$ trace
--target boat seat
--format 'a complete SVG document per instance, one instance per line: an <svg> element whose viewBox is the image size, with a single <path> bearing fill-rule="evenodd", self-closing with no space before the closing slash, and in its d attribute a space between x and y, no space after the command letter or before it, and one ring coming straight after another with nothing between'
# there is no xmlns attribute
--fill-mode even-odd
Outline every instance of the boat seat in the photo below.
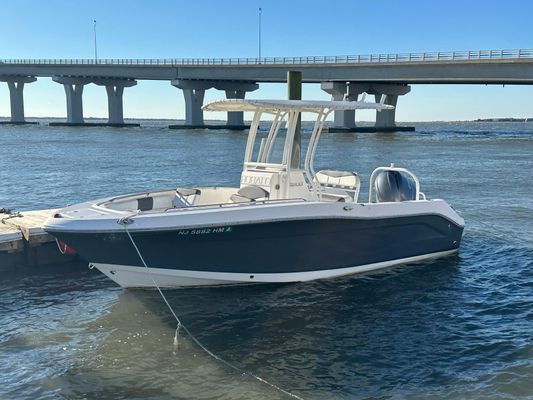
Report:
<svg viewBox="0 0 533 400"><path fill-rule="evenodd" d="M360 180L357 173L349 171L320 170L316 174L316 178L319 183L326 186L336 187L349 188L353 190L359 186Z"/></svg>
<svg viewBox="0 0 533 400"><path fill-rule="evenodd" d="M322 199L328 201L346 202L350 202L354 200L353 199L351 195L350 195L345 191L328 188L322 191Z"/></svg>
<svg viewBox="0 0 533 400"><path fill-rule="evenodd" d="M186 188L177 188L175 194L175 196L172 202L173 208L178 208L189 207L195 205L199 198L201 194L201 190L193 188L192 189Z"/></svg>
<svg viewBox="0 0 533 400"><path fill-rule="evenodd" d="M315 178L320 185L325 188L323 195L327 199L329 198L335 201L357 201L360 189L360 179L357 173L349 171L321 170L316 173Z"/></svg>
<svg viewBox="0 0 533 400"><path fill-rule="evenodd" d="M231 195L231 201L235 203L250 202L258 201L263 200L267 200L269 197L269 192L262 188L258 186L245 186L240 188L236 194Z"/></svg>

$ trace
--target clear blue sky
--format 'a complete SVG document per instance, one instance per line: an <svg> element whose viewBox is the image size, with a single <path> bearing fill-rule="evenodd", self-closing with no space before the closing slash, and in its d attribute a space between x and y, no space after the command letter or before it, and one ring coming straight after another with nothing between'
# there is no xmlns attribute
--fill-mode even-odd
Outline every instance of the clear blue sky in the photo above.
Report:
<svg viewBox="0 0 533 400"><path fill-rule="evenodd" d="M100 58L229 57L253 57L257 55L258 42L257 38L258 8L263 8L263 56L330 55L513 48L533 48L533 2L529 0L456 0L308 1L249 0L227 1L102 0L81 1L67 0L30 1L18 0L3 3L0 30L0 58L92 58L94 54L93 41L93 20L97 19L98 51ZM426 120L456 120L500 116L533 117L533 86L442 86L418 85L398 102L397 119L401 121ZM124 107L125 117L184 118L183 95L167 82L140 81L137 86L125 90ZM25 89L26 116L66 116L63 87L47 78L42 78ZM107 116L105 88L89 84L84 91L84 116ZM282 84L265 84L248 97L265 98L285 98L286 90ZM0 115L9 115L9 100L7 85L0 83ZM317 85L304 85L304 97L308 99L329 98ZM206 93L206 100L221 98L224 94L213 89ZM371 114L361 113L358 119L372 119Z"/></svg>

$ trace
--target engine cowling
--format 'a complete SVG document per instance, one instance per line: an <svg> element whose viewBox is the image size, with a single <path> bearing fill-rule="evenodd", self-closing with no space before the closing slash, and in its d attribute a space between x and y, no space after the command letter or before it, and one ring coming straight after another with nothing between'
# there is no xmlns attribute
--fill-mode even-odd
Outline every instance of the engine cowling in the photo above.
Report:
<svg viewBox="0 0 533 400"><path fill-rule="evenodd" d="M376 202L399 202L416 200L416 183L412 176L400 171L388 170L390 171L383 171L379 173L375 180L374 187L376 195Z"/></svg>

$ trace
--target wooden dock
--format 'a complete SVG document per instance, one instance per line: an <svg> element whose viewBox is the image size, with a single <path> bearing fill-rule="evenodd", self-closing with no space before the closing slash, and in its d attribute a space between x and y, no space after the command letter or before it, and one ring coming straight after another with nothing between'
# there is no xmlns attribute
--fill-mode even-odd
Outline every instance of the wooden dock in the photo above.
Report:
<svg viewBox="0 0 533 400"><path fill-rule="evenodd" d="M61 254L53 237L47 233L42 229L42 225L47 218L57 211L56 209L48 209L50 210L26 211L15 213L0 213L0 269L9 269L27 266L30 267L48 264L52 264L72 261L74 257Z"/></svg>

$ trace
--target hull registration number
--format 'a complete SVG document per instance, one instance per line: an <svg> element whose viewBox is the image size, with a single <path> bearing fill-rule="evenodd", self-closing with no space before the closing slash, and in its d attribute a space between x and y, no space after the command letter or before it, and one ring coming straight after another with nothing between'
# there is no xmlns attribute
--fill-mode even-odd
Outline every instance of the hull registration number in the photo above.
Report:
<svg viewBox="0 0 533 400"><path fill-rule="evenodd" d="M179 230L178 232L178 236L197 235L213 234L228 233L232 232L233 228L234 227L215 227L211 228L203 228L195 229Z"/></svg>

